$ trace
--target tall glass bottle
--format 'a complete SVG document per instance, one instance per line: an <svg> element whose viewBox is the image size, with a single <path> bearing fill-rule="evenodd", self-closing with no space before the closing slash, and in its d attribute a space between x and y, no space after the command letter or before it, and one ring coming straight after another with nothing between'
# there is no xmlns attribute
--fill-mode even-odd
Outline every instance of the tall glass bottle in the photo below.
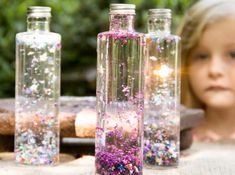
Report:
<svg viewBox="0 0 235 175"><path fill-rule="evenodd" d="M180 60L179 56L180 42L180 37L170 34L171 14L171 10L167 9L150 9L148 19L148 33L146 36L146 62L145 93L145 107L144 130L144 164L148 167L160 167L177 166L179 159L179 143L180 121L180 113L179 109L180 97Z"/></svg>
<svg viewBox="0 0 235 175"><path fill-rule="evenodd" d="M144 101L143 92L143 72L144 74L143 55L144 35L139 33L135 32L134 27L135 5L129 4L110 4L110 31L98 34L98 45L97 52L98 56L97 69L97 120L95 157L96 155L96 175L142 175L142 142L143 106Z"/></svg>
<svg viewBox="0 0 235 175"><path fill-rule="evenodd" d="M32 6L28 8L27 23L27 32L19 33L16 36L16 75L15 114L16 118L15 131L15 158L16 162L34 165L49 165L57 163L59 160L59 120L58 116L59 110L60 84L60 65L61 43L61 37L59 34L50 32L50 26L51 8L45 7Z"/></svg>

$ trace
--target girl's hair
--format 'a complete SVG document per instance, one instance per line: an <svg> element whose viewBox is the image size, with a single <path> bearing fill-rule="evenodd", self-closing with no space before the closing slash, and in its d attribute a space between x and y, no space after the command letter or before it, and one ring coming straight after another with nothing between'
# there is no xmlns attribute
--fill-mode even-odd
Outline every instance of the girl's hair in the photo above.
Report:
<svg viewBox="0 0 235 175"><path fill-rule="evenodd" d="M181 62L182 68L181 70L182 74L181 78L182 82L181 87L181 103L188 107L199 108L203 108L203 104L199 100L194 94L190 86L188 76L187 69L189 65L189 57L192 52L197 46L202 35L202 34L209 25L224 18L235 17L235 0L201 0L193 5L188 11L185 15L181 24L178 29L178 33L181 37L182 42L181 49L182 47L181 57L182 61Z"/></svg>

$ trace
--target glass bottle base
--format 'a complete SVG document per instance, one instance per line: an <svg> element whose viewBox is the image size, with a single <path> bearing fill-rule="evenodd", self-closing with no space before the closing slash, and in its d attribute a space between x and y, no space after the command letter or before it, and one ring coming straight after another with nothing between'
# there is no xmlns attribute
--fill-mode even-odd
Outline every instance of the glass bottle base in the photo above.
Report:
<svg viewBox="0 0 235 175"><path fill-rule="evenodd" d="M148 169L159 170L163 170L174 169L178 168L179 164L177 163L170 165L165 166L167 165L154 165L144 164L144 168Z"/></svg>

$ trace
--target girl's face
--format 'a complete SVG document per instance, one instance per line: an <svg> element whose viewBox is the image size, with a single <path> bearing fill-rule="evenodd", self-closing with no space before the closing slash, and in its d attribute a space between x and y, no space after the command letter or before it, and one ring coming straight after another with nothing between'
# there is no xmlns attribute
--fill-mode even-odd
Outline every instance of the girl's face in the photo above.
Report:
<svg viewBox="0 0 235 175"><path fill-rule="evenodd" d="M200 39L199 43L197 47L190 56L189 69L189 81L191 85L192 89L194 93L199 99L203 103L208 107L220 109L235 107L235 19L223 19L208 26L202 35Z"/></svg>

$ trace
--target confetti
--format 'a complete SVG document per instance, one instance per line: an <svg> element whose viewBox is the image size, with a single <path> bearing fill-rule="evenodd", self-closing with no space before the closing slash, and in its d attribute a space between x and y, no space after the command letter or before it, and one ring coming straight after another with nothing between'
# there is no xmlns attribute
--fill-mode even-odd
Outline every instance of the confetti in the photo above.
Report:
<svg viewBox="0 0 235 175"><path fill-rule="evenodd" d="M57 121L55 116L53 121L51 116L34 115L27 113L28 114L22 113L16 117L21 118L21 122L16 123L22 127L16 127L15 153L15 157L17 162L26 164L35 165L49 165L56 164L59 159L59 147L58 136L55 131L58 130L58 126L56 126ZM37 127L35 127L35 123L37 123ZM45 120L40 120L43 118Z"/></svg>
<svg viewBox="0 0 235 175"><path fill-rule="evenodd" d="M145 128L144 137L144 153L143 151L144 157L144 162L146 165L155 166L174 166L178 164L179 154L179 143L178 132L177 127L173 126L157 127L150 123L148 124L145 123L144 128Z"/></svg>

